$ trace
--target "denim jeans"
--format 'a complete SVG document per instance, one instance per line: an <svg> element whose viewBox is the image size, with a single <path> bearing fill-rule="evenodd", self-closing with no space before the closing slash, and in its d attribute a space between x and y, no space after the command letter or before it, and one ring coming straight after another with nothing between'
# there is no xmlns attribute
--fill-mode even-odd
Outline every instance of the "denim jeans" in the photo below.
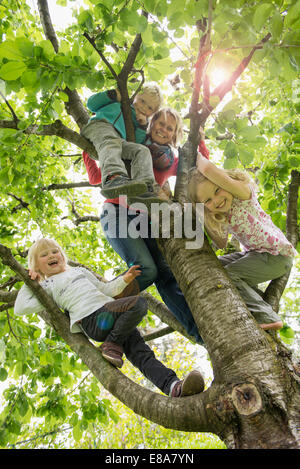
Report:
<svg viewBox="0 0 300 469"><path fill-rule="evenodd" d="M136 327L147 312L147 304L146 300L139 296L131 296L133 297L124 298L109 302L101 308L85 318L81 322L81 327L87 336L99 342L105 341L111 341L123 346L124 352L128 360L136 367L140 370L142 374L163 392L168 396L173 382L178 381L177 375L172 369L168 368L156 358L154 353L146 343Z"/></svg>
<svg viewBox="0 0 300 469"><path fill-rule="evenodd" d="M159 249L155 240L150 237L150 232L151 226L148 219L147 214L129 212L128 210L123 207L109 203L104 205L102 213L100 217L102 227L106 238L113 248L127 264L128 266L137 265L141 266L142 274L136 278L141 291L145 289L154 283L163 301L175 317L184 327L188 334L195 337L196 342L203 344L203 340L200 336L192 314L171 270ZM142 225L149 227L144 237L133 234L135 230L131 227L136 227L136 232L143 231L138 228ZM131 233L125 236L128 231Z"/></svg>

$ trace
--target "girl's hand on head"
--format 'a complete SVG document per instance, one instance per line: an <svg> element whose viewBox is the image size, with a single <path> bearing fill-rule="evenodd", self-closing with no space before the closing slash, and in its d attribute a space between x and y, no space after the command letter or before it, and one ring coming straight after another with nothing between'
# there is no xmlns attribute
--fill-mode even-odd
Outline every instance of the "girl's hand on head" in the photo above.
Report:
<svg viewBox="0 0 300 469"><path fill-rule="evenodd" d="M41 277L39 273L32 270L29 270L29 275L32 280L37 280L39 282L41 281Z"/></svg>
<svg viewBox="0 0 300 469"><path fill-rule="evenodd" d="M132 265L128 270L123 276L125 282L128 283L132 282L137 276L141 275L140 265Z"/></svg>

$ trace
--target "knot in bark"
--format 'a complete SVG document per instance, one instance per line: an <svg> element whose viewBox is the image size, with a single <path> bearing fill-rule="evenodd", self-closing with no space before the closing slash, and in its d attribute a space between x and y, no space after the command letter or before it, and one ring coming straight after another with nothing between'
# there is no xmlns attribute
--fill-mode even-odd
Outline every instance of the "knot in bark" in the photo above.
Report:
<svg viewBox="0 0 300 469"><path fill-rule="evenodd" d="M262 408L262 399L257 389L253 384L249 383L241 384L234 387L231 394L233 405L240 415L251 416L259 412Z"/></svg>

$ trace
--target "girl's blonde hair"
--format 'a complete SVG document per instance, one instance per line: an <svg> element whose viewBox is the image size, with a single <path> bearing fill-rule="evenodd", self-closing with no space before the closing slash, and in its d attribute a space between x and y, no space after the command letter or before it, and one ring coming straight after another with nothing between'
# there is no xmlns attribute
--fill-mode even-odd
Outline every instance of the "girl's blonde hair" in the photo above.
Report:
<svg viewBox="0 0 300 469"><path fill-rule="evenodd" d="M204 223L209 232L218 236L224 236L227 232L228 217L226 213L215 213L211 212L208 208L204 206ZM188 177L188 181L187 192L189 200L194 204L198 202L197 197L197 190L200 184L202 184L209 179L204 176L198 169L194 167L189 172ZM232 170L225 170L223 171L233 179L245 182L245 184L250 185L253 187L255 186L253 182L250 178L248 174L243 171L236 169Z"/></svg>
<svg viewBox="0 0 300 469"><path fill-rule="evenodd" d="M30 247L28 254L28 265L29 269L39 273L42 278L45 278L41 271L37 268L38 256L39 253L44 249L53 247L57 248L60 252L64 260L65 264L67 264L67 257L66 255L60 246L54 239L48 238L42 238L38 240Z"/></svg>
<svg viewBox="0 0 300 469"><path fill-rule="evenodd" d="M151 118L147 132L149 134L151 134L152 129L155 122L162 114L166 119L167 115L167 114L174 118L176 125L175 131L171 142L174 147L176 147L177 143L181 140L183 133L183 125L181 117L177 111L169 107L164 107L155 112Z"/></svg>

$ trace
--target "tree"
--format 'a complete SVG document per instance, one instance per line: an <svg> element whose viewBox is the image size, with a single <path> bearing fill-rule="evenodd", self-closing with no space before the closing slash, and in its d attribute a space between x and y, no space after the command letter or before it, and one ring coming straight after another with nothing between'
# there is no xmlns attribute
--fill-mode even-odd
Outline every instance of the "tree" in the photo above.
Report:
<svg viewBox="0 0 300 469"><path fill-rule="evenodd" d="M2 139L0 176L3 198L1 209L2 309L0 348L4 365L0 371L2 381L12 375L19 380L19 386L10 387L6 394L9 404L3 412L0 439L2 444L16 439L20 431L19 415L26 423L32 415L44 416L50 424L66 418L78 436L94 419L102 420L115 414L108 402L91 402L97 384L93 381L90 395L81 390L69 397L62 386L73 387L86 366L103 386L135 412L168 428L216 433L230 448L299 448L297 421L299 413L299 380L290 352L277 337L260 330L218 262L207 238L202 249L185 250L185 239L160 238L159 243L189 304L210 357L214 371L214 382L203 394L185 399L165 402L167 398L139 386L103 360L96 347L84 337L70 334L67 319L36 282L32 282L23 266L27 248L38 231L53 236L66 247L70 258L102 273L117 257L107 245L93 220L90 188L83 192L76 188L90 185L78 183L79 159L72 164L73 146L78 159L78 149L95 154L93 146L79 134L89 117L84 105L87 86L89 93L118 86L121 92L124 114L128 109L129 99L146 78L161 82L163 89L172 89L167 102L182 113L188 100L192 103L186 111L189 130L187 139L180 151L180 169L175 188L175 200L184 204L187 172L195 160L199 126L205 126L211 149L223 150L225 168L241 166L254 173L262 188L261 199L263 207L270 212L275 223L285 231L295 247L299 239L297 223L297 191L299 184L299 124L296 117L299 110L299 86L296 78L299 71L299 1L246 2L242 0L223 2L191 0L187 2L173 1L86 1L87 8L80 7L75 13L75 23L61 32L54 31L46 0L38 0L39 22L25 2L19 3L15 12L13 0L5 0L0 7L2 42L0 46L1 110L0 130ZM20 279L31 287L46 309L40 315L50 326L44 335L35 319L29 318L28 323L13 317L12 310ZM150 310L174 329L184 333L163 305L147 292ZM276 308L287 279L272 283L265 293ZM230 71L220 84L214 83L217 65ZM68 206L77 229L63 216ZM34 411L32 394L39 397L39 407ZM70 417L79 402L81 406L81 420L76 413ZM50 385L40 393L37 385L42 382ZM73 2L60 1L68 9ZM131 135L130 119L127 119L129 139ZM76 247L84 245L84 253Z"/></svg>

